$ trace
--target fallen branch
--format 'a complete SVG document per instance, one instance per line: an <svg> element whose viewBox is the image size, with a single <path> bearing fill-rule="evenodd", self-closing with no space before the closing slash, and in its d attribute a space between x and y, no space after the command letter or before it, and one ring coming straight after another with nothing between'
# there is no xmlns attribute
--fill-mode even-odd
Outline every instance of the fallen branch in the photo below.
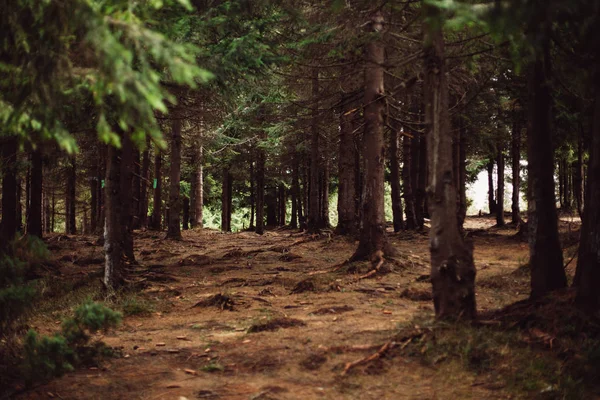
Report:
<svg viewBox="0 0 600 400"><path fill-rule="evenodd" d="M392 341L386 343L375 353L369 356L346 364L344 369L341 374L343 376L347 374L351 369L359 365L367 363L378 359L384 355L388 350L396 345L396 343Z"/></svg>

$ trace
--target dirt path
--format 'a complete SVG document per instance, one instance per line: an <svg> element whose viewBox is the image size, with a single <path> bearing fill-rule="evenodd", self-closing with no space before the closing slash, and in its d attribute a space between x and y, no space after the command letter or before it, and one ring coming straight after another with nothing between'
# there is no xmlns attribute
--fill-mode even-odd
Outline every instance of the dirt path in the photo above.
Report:
<svg viewBox="0 0 600 400"><path fill-rule="evenodd" d="M476 381L476 377L464 373L452 374L447 365L434 370L408 358L384 356L342 374L347 363L375 354L394 335L398 326L419 318L431 318L433 314L428 277L427 237L421 234L405 233L389 236L402 255L391 267L391 273L372 279L357 279L368 270L368 264L359 264L357 273L349 274L344 270L323 273L348 258L356 244L339 237L314 239L288 231L270 232L261 237L251 233L226 234L187 231L182 242L165 241L148 232L136 235L137 260L154 272L145 278L153 280L138 298L153 304L150 315L127 316L119 330L100 338L111 346L122 348L122 357L105 360L100 366L76 371L19 397L25 399L57 398L66 399L252 399L389 399L506 398L506 394ZM509 237L507 233L475 235L475 257L478 270L478 307L482 310L498 307L525 297L526 288L513 275L526 256L527 246ZM99 251L89 244L83 250L71 241L54 249L57 258L69 261L65 255L76 253L71 261ZM34 324L48 332L55 328L49 323L54 317L40 317ZM88 273L99 270L100 264L71 269L74 275L82 268ZM508 291L504 281L515 279Z"/></svg>

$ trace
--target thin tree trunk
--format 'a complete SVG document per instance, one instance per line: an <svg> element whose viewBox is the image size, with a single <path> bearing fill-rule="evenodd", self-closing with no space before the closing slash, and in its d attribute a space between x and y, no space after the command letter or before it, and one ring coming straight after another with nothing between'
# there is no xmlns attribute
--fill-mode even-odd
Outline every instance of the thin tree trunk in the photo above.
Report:
<svg viewBox="0 0 600 400"><path fill-rule="evenodd" d="M385 48L383 42L378 39L374 39L366 44L365 49L366 64L365 69L364 120L365 124L364 137L363 157L365 166L365 188L361 229L358 247L351 258L352 261L363 259L382 259L387 244L384 202L384 176L385 146L383 132L383 113L385 101L384 94L384 76ZM380 11L371 16L370 27L371 32L382 32L384 19Z"/></svg>
<svg viewBox="0 0 600 400"><path fill-rule="evenodd" d="M70 156L70 163L69 167L67 171L67 187L66 200L67 208L66 231L69 234L77 234L76 221L76 160L75 156Z"/></svg>
<svg viewBox="0 0 600 400"><path fill-rule="evenodd" d="M181 167L181 147L182 143L181 134L182 124L181 119L178 113L173 113L173 118L171 124L171 141L170 164L170 172L169 176L170 180L169 195L169 212L167 238L170 239L179 240L182 238L181 233L180 221L181 207L180 189Z"/></svg>
<svg viewBox="0 0 600 400"><path fill-rule="evenodd" d="M254 231L255 227L255 182L254 161L251 153L250 166L250 205L251 209L250 210L250 214L249 229Z"/></svg>
<svg viewBox="0 0 600 400"><path fill-rule="evenodd" d="M458 227L461 232L463 231L463 227L467 212L466 182L467 176L467 171L466 148L467 130L464 126L464 122L461 121L461 126L459 130L459 159L458 172L459 172L458 181L459 200L458 207Z"/></svg>
<svg viewBox="0 0 600 400"><path fill-rule="evenodd" d="M497 145L498 149L497 150L497 192L496 219L496 225L500 227L505 226L504 209L504 183L505 163L503 151L503 144L500 140Z"/></svg>
<svg viewBox="0 0 600 400"><path fill-rule="evenodd" d="M154 176L153 186L154 190L153 197L152 229L157 230L161 230L162 206L162 155L159 149L155 148Z"/></svg>
<svg viewBox="0 0 600 400"><path fill-rule="evenodd" d="M148 226L148 186L150 169L150 165L149 142L143 154L142 161L141 173L140 190L140 200L139 204L140 206L138 211L139 227L145 230Z"/></svg>
<svg viewBox="0 0 600 400"><path fill-rule="evenodd" d="M403 138L403 163L402 174L404 194L404 200L406 219L406 229L411 230L417 229L418 223L416 218L415 199L413 188L413 177L412 166L413 168L412 158L411 143L413 139L406 135Z"/></svg>
<svg viewBox="0 0 600 400"><path fill-rule="evenodd" d="M134 170L134 152L133 143L129 134L126 133L123 135L122 144L120 166L120 207L120 226L122 231L121 235L123 256L131 263L135 262L132 233L133 221L133 208L132 189Z"/></svg>
<svg viewBox="0 0 600 400"><path fill-rule="evenodd" d="M573 181L574 195L576 207L580 218L583 218L583 139L582 132L578 138L577 156L577 160L574 164L574 174Z"/></svg>
<svg viewBox="0 0 600 400"><path fill-rule="evenodd" d="M194 172L192 178L192 198L191 207L192 219L191 224L192 228L196 227L201 228L203 227L203 163L203 148L201 134L194 150L193 164Z"/></svg>
<svg viewBox="0 0 600 400"><path fill-rule="evenodd" d="M132 215L132 230L141 228L140 212L141 206L141 196L142 198L141 189L142 180L141 177L141 155L139 149L134 149L133 166L132 189L132 209L131 207Z"/></svg>
<svg viewBox="0 0 600 400"><path fill-rule="evenodd" d="M43 180L43 158L41 148L38 148L32 152L31 157L32 162L30 179L31 179L29 208L27 224L27 234L42 238L42 202Z"/></svg>
<svg viewBox="0 0 600 400"><path fill-rule="evenodd" d="M311 127L310 180L310 195L307 225L310 233L318 232L322 226L321 215L319 189L320 166L319 153L319 142L318 113L319 103L318 99L319 93L319 70L314 68L312 78L312 93L313 103Z"/></svg>
<svg viewBox="0 0 600 400"><path fill-rule="evenodd" d="M3 140L1 148L2 160L2 220L0 232L0 252L5 251L10 241L14 239L16 235L18 226L17 219L17 160L18 142L16 137L7 137L0 140Z"/></svg>
<svg viewBox="0 0 600 400"><path fill-rule="evenodd" d="M186 196L184 197L183 198L183 212L182 210L183 216L182 230L187 230L189 229L190 215L190 199Z"/></svg>
<svg viewBox="0 0 600 400"><path fill-rule="evenodd" d="M107 158L108 146L102 145L101 147L100 156L98 160L97 177L98 196L97 203L97 228L94 234L102 234L104 230L105 214L105 182L107 163Z"/></svg>
<svg viewBox="0 0 600 400"><path fill-rule="evenodd" d="M278 193L279 212L278 221L278 225L281 226L285 226L286 222L286 212L287 200L286 191L285 187L283 183L279 183Z"/></svg>
<svg viewBox="0 0 600 400"><path fill-rule="evenodd" d="M92 164L90 168L89 180L90 196L90 228L91 232L97 232L98 226L98 198L100 195L100 182L97 178L98 174L98 161L95 156L92 160Z"/></svg>
<svg viewBox="0 0 600 400"><path fill-rule="evenodd" d="M600 307L600 255L600 75L597 70L595 80L595 100L593 118L593 125L588 176L589 187L587 192L586 205L583 217L577 267L574 282L577 287L577 302L582 306L592 312L597 312Z"/></svg>
<svg viewBox="0 0 600 400"><path fill-rule="evenodd" d="M292 175L291 198L292 202L291 206L291 214L290 227L295 229L299 227L298 226L299 217L301 214L300 191L299 178L299 167L298 156L296 146L292 150Z"/></svg>
<svg viewBox="0 0 600 400"><path fill-rule="evenodd" d="M106 212L104 234L105 266L103 283L108 290L113 291L119 287L123 282L122 259L123 250L121 222L121 163L120 150L110 146L108 149L108 160L106 172L105 189L106 198L105 203Z"/></svg>
<svg viewBox="0 0 600 400"><path fill-rule="evenodd" d="M563 256L558 235L557 214L555 205L554 162L552 140L552 132L550 123L551 103L549 76L549 45L546 41L543 54L538 54L531 71L529 79L530 107L530 129L528 129L528 176L531 195L529 199L528 217L531 278L531 298L537 298L545 295L550 291L566 287L566 277L563 265Z"/></svg>
<svg viewBox="0 0 600 400"><path fill-rule="evenodd" d="M50 186L47 182L43 190L44 215L44 233L51 233L51 218L52 210L50 204L50 197L51 199L50 190ZM46 175L48 171L46 168Z"/></svg>
<svg viewBox="0 0 600 400"><path fill-rule="evenodd" d="M488 202L489 214L492 215L495 213L496 209L495 193L493 175L494 165L494 161L490 160L486 166L487 170L488 178Z"/></svg>
<svg viewBox="0 0 600 400"><path fill-rule="evenodd" d="M337 209L338 213L338 224L336 228L336 233L343 235L352 235L356 233L357 224L356 223L356 181L355 164L356 152L353 134L353 116L351 112L353 104L350 100L352 95L344 95L341 100L342 106L340 118L340 135L338 165L339 184Z"/></svg>
<svg viewBox="0 0 600 400"><path fill-rule="evenodd" d="M516 225L521 222L520 211L520 185L521 181L520 176L520 163L521 141L521 126L517 116L513 116L512 139L511 147L512 169L512 186L513 190L512 195L512 204L511 208L512 214L512 223Z"/></svg>
<svg viewBox="0 0 600 400"><path fill-rule="evenodd" d="M444 42L440 26L427 21L435 20L437 9L425 4L423 8L425 14L424 31L425 71L424 84L426 125L429 162L428 204L431 215L430 243L431 259L431 279L435 312L437 317L454 319L463 318L470 319L476 317L476 308L474 284L475 280L475 269L470 249L464 243L457 226L456 209L456 195L455 180L452 176L452 142L448 102L448 88L444 50Z"/></svg>
<svg viewBox="0 0 600 400"><path fill-rule="evenodd" d="M325 156L323 163L323 167L321 187L322 196L321 215L320 219L321 221L321 228L329 229L331 224L330 225L329 210L329 198L330 168L330 164L329 157ZM330 153L329 148L329 139L326 137L325 142L326 155Z"/></svg>
<svg viewBox="0 0 600 400"><path fill-rule="evenodd" d="M391 133L389 150L390 154L390 170L391 194L394 232L398 232L403 229L404 225L403 216L401 196L400 179L400 171L398 155L399 149L399 141L398 132L396 129L392 129Z"/></svg>
<svg viewBox="0 0 600 400"><path fill-rule="evenodd" d="M232 177L230 171L229 166L225 166L223 169L222 184L222 195L221 200L222 204L221 223L221 230L224 232L231 232L232 196Z"/></svg>
<svg viewBox="0 0 600 400"><path fill-rule="evenodd" d="M256 228L255 232L262 235L264 232L264 220L265 198L265 154L263 148L258 148L257 151L256 176Z"/></svg>

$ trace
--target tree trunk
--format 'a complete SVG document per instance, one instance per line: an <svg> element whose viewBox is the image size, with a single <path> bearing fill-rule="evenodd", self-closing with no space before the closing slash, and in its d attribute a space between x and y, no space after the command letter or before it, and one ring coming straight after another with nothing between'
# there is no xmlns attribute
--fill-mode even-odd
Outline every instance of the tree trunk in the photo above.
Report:
<svg viewBox="0 0 600 400"><path fill-rule="evenodd" d="M285 226L286 222L286 211L287 202L286 189L284 184L280 182L278 189L278 202L279 206L278 211L279 209L278 224L280 226Z"/></svg>
<svg viewBox="0 0 600 400"><path fill-rule="evenodd" d="M134 146L129 133L123 134L122 144L120 166L120 204L120 226L122 231L121 235L122 243L122 250L123 256L131 263L135 262L132 233L133 221L133 205L132 192L134 164Z"/></svg>
<svg viewBox="0 0 600 400"><path fill-rule="evenodd" d="M574 165L574 174L573 181L574 195L577 211L580 218L583 218L583 136L582 131L578 139L577 156L577 160Z"/></svg>
<svg viewBox="0 0 600 400"><path fill-rule="evenodd" d="M500 140L497 145L498 149L497 150L497 192L496 219L496 224L499 228L505 225L504 212L504 183L505 163L503 151L503 145Z"/></svg>
<svg viewBox="0 0 600 400"><path fill-rule="evenodd" d="M153 198L153 204L152 223L151 228L155 230L161 230L162 214L162 155L157 147L155 150L154 174L154 178L153 185L154 189Z"/></svg>
<svg viewBox="0 0 600 400"><path fill-rule="evenodd" d="M108 149L108 159L105 182L105 204L106 212L104 234L105 266L103 283L108 290L113 291L123 284L122 258L123 250L121 222L121 171L121 151L111 146Z"/></svg>
<svg viewBox="0 0 600 400"><path fill-rule="evenodd" d="M31 159L32 163L31 170L31 175L30 198L27 225L27 234L42 238L42 202L43 180L43 160L42 151L39 147L31 153Z"/></svg>
<svg viewBox="0 0 600 400"><path fill-rule="evenodd" d="M355 164L356 152L353 134L353 113L351 112L353 104L350 100L352 96L347 94L342 96L341 102L342 106L340 118L340 140L339 145L338 168L339 183L337 208L338 214L338 224L336 228L336 233L343 235L352 235L356 233L356 203L355 199L356 191L355 187L356 183Z"/></svg>
<svg viewBox="0 0 600 400"><path fill-rule="evenodd" d="M251 151L250 168L250 214L249 229L254 231L255 227L255 183L254 162L253 157Z"/></svg>
<svg viewBox="0 0 600 400"><path fill-rule="evenodd" d="M566 286L566 277L563 266L563 256L558 235L557 214L555 204L554 169L552 138L552 132L550 123L551 99L549 77L549 45L546 41L543 54L538 54L530 72L529 80L530 106L530 126L527 143L528 153L528 174L530 193L528 212L528 222L531 276L531 298L537 298L543 296L549 292Z"/></svg>
<svg viewBox="0 0 600 400"><path fill-rule="evenodd" d="M255 232L262 235L264 232L264 220L265 198L265 154L263 148L258 148L257 151L256 174L256 228Z"/></svg>
<svg viewBox="0 0 600 400"><path fill-rule="evenodd" d="M461 126L459 130L459 147L458 158L459 156L458 171L459 175L457 180L458 182L458 189L459 193L458 196L459 200L458 207L458 226L460 231L462 232L465 219L466 219L467 208L466 185L467 170L466 169L467 162L466 157L466 147L467 129L463 126L464 122L461 121Z"/></svg>
<svg viewBox="0 0 600 400"><path fill-rule="evenodd" d="M221 200L222 204L221 211L221 230L224 232L231 232L231 217L232 209L231 211L232 199L232 179L230 171L229 166L224 166L222 173L222 193Z"/></svg>
<svg viewBox="0 0 600 400"><path fill-rule="evenodd" d="M143 153L142 162L141 172L140 195L139 209L138 211L139 227L145 230L148 226L148 189L150 162L149 148L150 144L148 143L146 148Z"/></svg>
<svg viewBox="0 0 600 400"><path fill-rule="evenodd" d="M132 204L131 208L132 214L132 230L141 228L140 214L141 204L141 182L142 184L141 175L141 155L139 149L134 149L133 164L132 191Z"/></svg>
<svg viewBox="0 0 600 400"><path fill-rule="evenodd" d="M327 155L324 160L323 170L322 175L321 190L322 196L321 215L320 219L321 223L320 228L329 229L331 225L329 215L329 199L330 167L330 163L329 158ZM325 145L326 153L330 155L329 144L329 140L327 137L325 140Z"/></svg>
<svg viewBox="0 0 600 400"><path fill-rule="evenodd" d="M493 178L494 162L493 160L490 160L486 166L487 170L488 178L488 202L489 214L492 215L496 212L496 206L494 184Z"/></svg>
<svg viewBox="0 0 600 400"><path fill-rule="evenodd" d="M194 150L193 164L194 172L192 178L192 184L191 213L192 213L191 224L192 228L196 227L201 228L203 227L203 146L200 138Z"/></svg>
<svg viewBox="0 0 600 400"><path fill-rule="evenodd" d="M456 195L455 180L452 176L452 140L448 107L448 85L447 81L443 38L440 26L427 21L436 19L437 9L425 4L423 7L426 19L424 25L424 37L425 67L424 88L426 124L429 164L428 204L431 215L430 243L431 261L431 279L436 317L456 319L460 318L473 319L476 315L476 308L474 284L475 280L475 269L471 251L464 243L457 226L456 209Z"/></svg>
<svg viewBox="0 0 600 400"><path fill-rule="evenodd" d="M596 313L600 307L600 261L600 76L595 76L595 100L593 118L593 125L588 174L588 185L585 210L583 217L577 267L574 282L577 287L577 302L585 308Z"/></svg>
<svg viewBox="0 0 600 400"><path fill-rule="evenodd" d="M365 124L363 154L365 169L365 186L361 229L360 233L359 244L351 260L370 259L382 258L387 244L384 203L384 176L385 146L383 132L383 113L385 101L384 94L384 75L385 49L383 42L378 38L366 43L365 50L366 64L365 68L364 119ZM382 32L384 21L382 13L377 12L371 16L371 20L369 25L371 32Z"/></svg>
<svg viewBox="0 0 600 400"><path fill-rule="evenodd" d="M520 213L520 185L521 181L520 176L520 163L521 141L521 126L517 116L513 116L512 139L511 147L512 169L512 185L513 189L512 196L512 204L511 208L512 214L512 223L516 225L521 222Z"/></svg>
<svg viewBox="0 0 600 400"><path fill-rule="evenodd" d="M413 188L413 175L412 166L413 168L412 158L411 143L413 139L406 135L403 138L403 163L402 174L404 194L404 200L406 219L406 229L411 230L417 229L418 223L416 218L415 199Z"/></svg>
<svg viewBox="0 0 600 400"><path fill-rule="evenodd" d="M190 199L186 196L184 197L183 198L183 212L182 210L183 216L182 230L187 230L189 229L190 215Z"/></svg>
<svg viewBox="0 0 600 400"><path fill-rule="evenodd" d="M90 168L89 180L90 196L90 229L92 233L97 232L98 228L98 198L100 195L100 181L97 179L99 171L98 172L99 163L96 157L92 160L92 164Z"/></svg>
<svg viewBox="0 0 600 400"><path fill-rule="evenodd" d="M310 170L310 188L308 218L307 223L309 232L314 233L319 231L322 225L321 217L319 185L320 170L319 149L318 109L319 107L318 95L319 97L319 70L314 68L312 78L312 92L313 102L312 106L311 137Z"/></svg>
<svg viewBox="0 0 600 400"><path fill-rule="evenodd" d="M51 216L52 210L50 204L50 197L51 199L50 191L50 187L47 183L43 189L44 217L44 233L51 233ZM47 168L46 171L47 174Z"/></svg>
<svg viewBox="0 0 600 400"><path fill-rule="evenodd" d="M105 182L107 163L107 158L108 146L102 145L98 160L97 175L98 198L97 199L97 225L96 230L93 234L103 234L104 230L105 214Z"/></svg>
<svg viewBox="0 0 600 400"><path fill-rule="evenodd" d="M299 227L298 226L299 217L301 214L300 191L299 178L299 167L298 156L297 151L294 145L292 157L292 175L291 198L292 202L291 207L291 214L290 227L295 229Z"/></svg>
<svg viewBox="0 0 600 400"><path fill-rule="evenodd" d="M73 234L73 235L77 233L76 222L76 158L74 155L70 157L70 164L67 170L67 180L66 203L67 207L66 214L66 233L69 234Z"/></svg>
<svg viewBox="0 0 600 400"><path fill-rule="evenodd" d="M0 252L5 251L9 242L13 240L16 236L18 223L17 222L17 160L18 144L17 137L5 137L1 146L2 156L2 220L0 234Z"/></svg>
<svg viewBox="0 0 600 400"><path fill-rule="evenodd" d="M177 112L174 112L171 127L171 141L170 164L170 172L169 176L170 180L169 197L169 212L167 238L170 239L179 240L182 238L181 233L180 221L181 207L180 188L181 166L181 144L182 146L181 132L182 124L181 119Z"/></svg>
<svg viewBox="0 0 600 400"><path fill-rule="evenodd" d="M400 171L398 155L399 149L399 141L398 132L396 129L392 129L391 133L389 150L390 154L390 172L391 194L393 218L393 222L394 232L398 232L403 229L404 225L403 216L401 196L400 179Z"/></svg>

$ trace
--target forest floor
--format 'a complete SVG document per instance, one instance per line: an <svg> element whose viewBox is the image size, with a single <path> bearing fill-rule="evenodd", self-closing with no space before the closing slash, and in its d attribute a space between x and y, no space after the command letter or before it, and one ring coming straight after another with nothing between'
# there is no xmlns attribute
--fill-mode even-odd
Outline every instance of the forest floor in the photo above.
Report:
<svg viewBox="0 0 600 400"><path fill-rule="evenodd" d="M440 327L453 332L452 340L439 333L440 324L433 322L427 233L402 232L388 235L401 256L385 262L387 274L361 279L372 268L368 262L336 268L352 255L357 243L339 236L311 236L288 230L270 231L261 236L248 232L228 234L212 231L184 231L182 241L163 240L164 235L151 231L135 233L136 258L142 267L136 277L144 289L121 293L118 299L107 303L125 314L118 330L94 337L119 350L117 357L103 359L96 365L81 368L49 383L21 392L18 399L255 399L433 399L558 398L561 360L555 369L529 371L529 366L517 367L513 363L530 363L543 356L529 345L536 341L543 352L553 337L539 329L519 332L488 343L498 333L494 312L528 297L529 283L527 242L515 237L515 229L496 229L492 218L472 217L465 224L474 244L477 273L477 306L483 320L481 327ZM94 237L54 235L46 239L59 273L47 282L45 300L30 320L28 325L47 335L58 330L61 319L73 313L73 308L87 297L101 300L102 249ZM574 253L579 222L567 219L561 223L566 263ZM508 354L513 343L528 347ZM492 347L496 359L480 352ZM577 261L572 261L566 268L572 274Z"/></svg>

